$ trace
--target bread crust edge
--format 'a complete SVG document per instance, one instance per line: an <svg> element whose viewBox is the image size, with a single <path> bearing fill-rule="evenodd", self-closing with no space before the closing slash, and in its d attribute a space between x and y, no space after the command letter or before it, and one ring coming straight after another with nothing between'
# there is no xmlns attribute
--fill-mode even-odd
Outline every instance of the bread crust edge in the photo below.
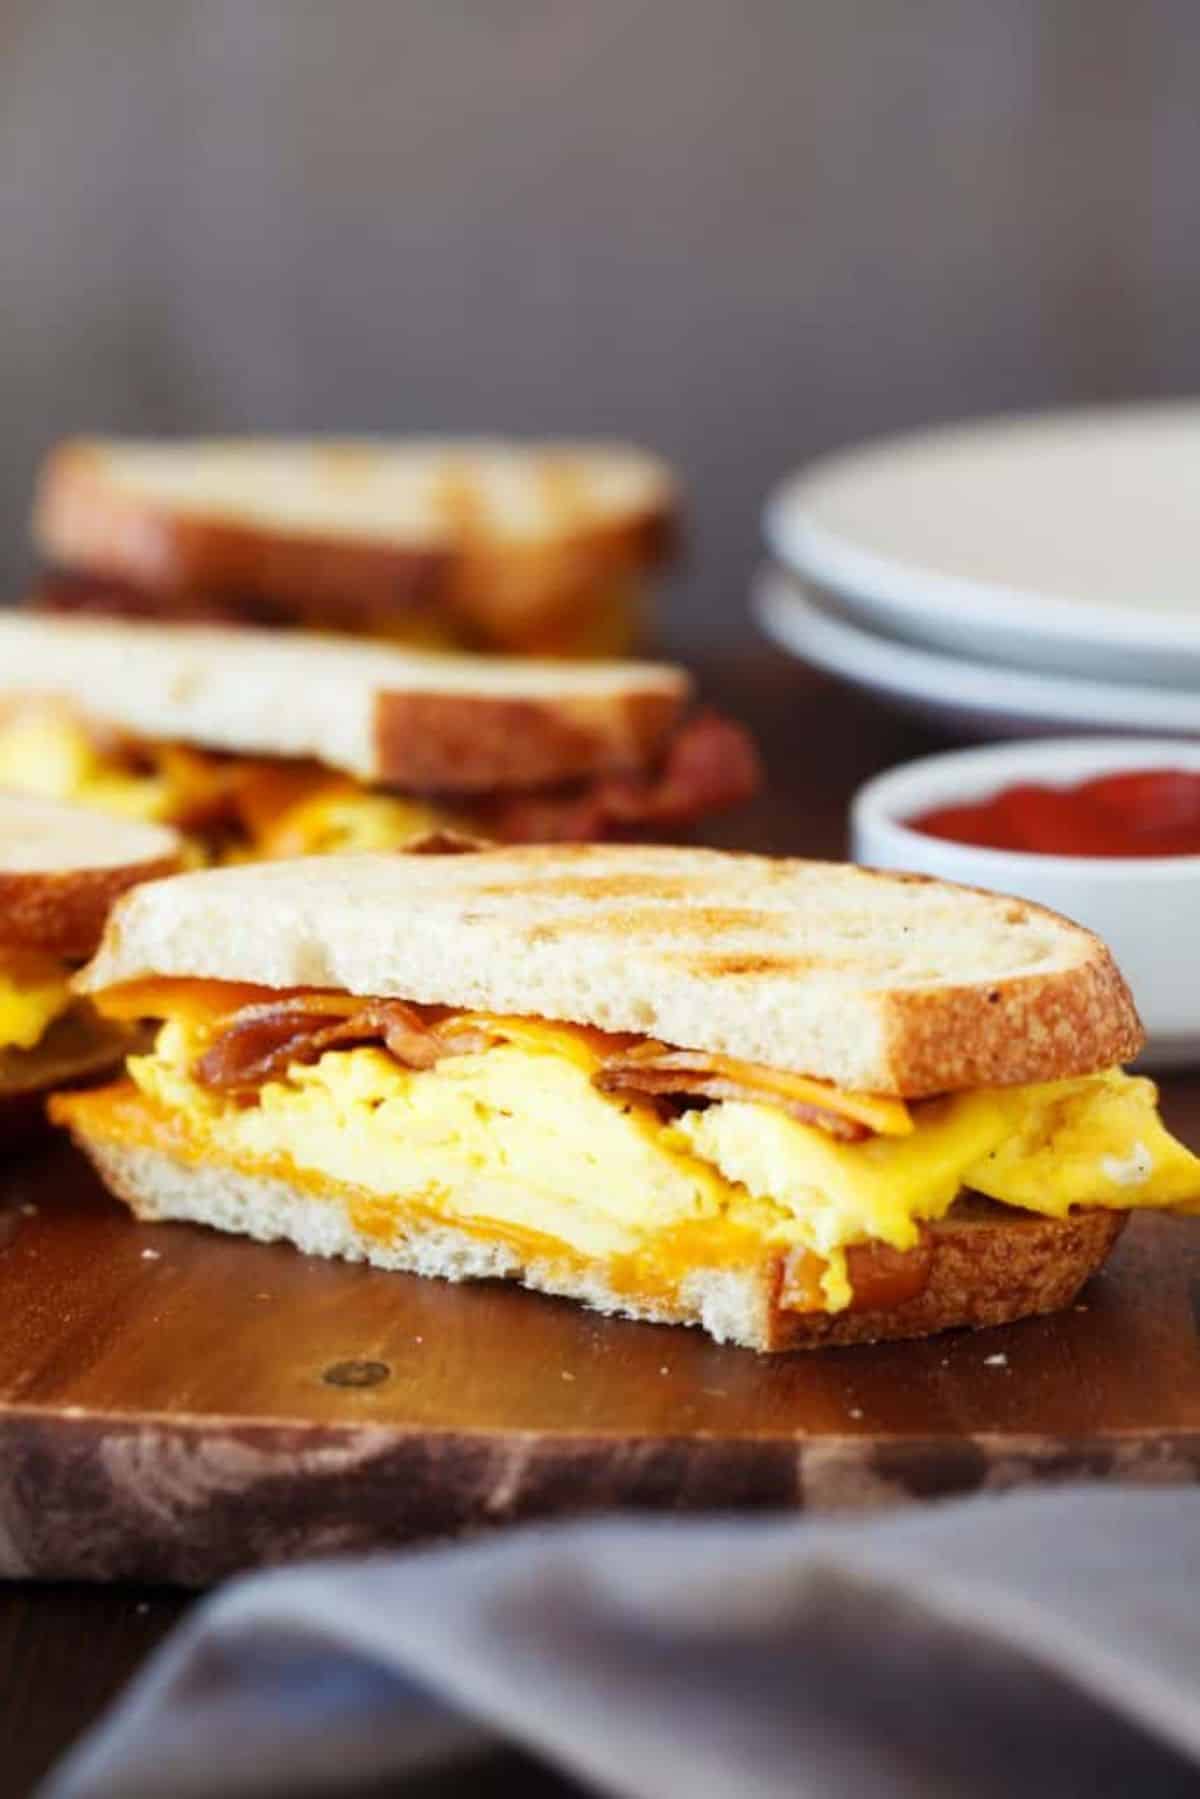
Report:
<svg viewBox="0 0 1200 1799"><path fill-rule="evenodd" d="M564 781L642 770L656 759L682 715L690 692L686 677L664 681L663 689L568 701L512 699L430 693L380 693L375 703L373 738L376 780L422 790L483 793L537 788Z"/></svg>
<svg viewBox="0 0 1200 1799"><path fill-rule="evenodd" d="M1009 905L1023 917L1044 918L1056 928L1069 924L1080 952L1069 967L954 986L890 989L879 995L884 1018L880 1091L915 1099L981 1086L1007 1086L1069 1078L1129 1062L1143 1050L1146 1035L1131 992L1106 943L1090 929L1039 903L964 884L961 889ZM937 877L901 871L864 869L864 873L904 885L944 886Z"/></svg>
<svg viewBox="0 0 1200 1799"><path fill-rule="evenodd" d="M177 873L181 865L179 855L170 855L143 862L96 869L69 870L49 873L0 871L0 913L5 947L38 950L69 959L89 957L97 950L111 909L123 895L138 885Z"/></svg>

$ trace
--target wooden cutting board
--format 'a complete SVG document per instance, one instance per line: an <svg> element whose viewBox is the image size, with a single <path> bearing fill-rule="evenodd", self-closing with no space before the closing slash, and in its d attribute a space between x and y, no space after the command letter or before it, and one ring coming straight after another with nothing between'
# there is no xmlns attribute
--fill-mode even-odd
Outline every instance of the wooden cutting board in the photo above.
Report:
<svg viewBox="0 0 1200 1799"><path fill-rule="evenodd" d="M1200 1480L1200 1224L1135 1219L1109 1269L1067 1314L978 1335L771 1359L717 1346L692 1332L613 1321L502 1285L458 1287L318 1260L185 1226L141 1227L104 1195L75 1152L60 1144L0 1175L0 1571L10 1575L206 1583L241 1567L441 1536L508 1521L620 1506L690 1510L715 1507L868 1508L923 1497L1077 1477L1176 1482Z"/></svg>

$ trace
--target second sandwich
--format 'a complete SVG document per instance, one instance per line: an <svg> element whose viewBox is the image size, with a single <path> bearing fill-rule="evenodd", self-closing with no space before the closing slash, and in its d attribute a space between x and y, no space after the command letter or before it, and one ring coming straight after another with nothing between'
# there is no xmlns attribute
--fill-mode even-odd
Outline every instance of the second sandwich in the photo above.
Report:
<svg viewBox="0 0 1200 1799"><path fill-rule="evenodd" d="M637 662L551 663L435 653L251 630L0 614L0 785L172 825L186 833L199 860L241 860L348 850L390 850L438 830L503 841L550 841L675 834L696 819L745 801L758 784L758 758L744 730L716 714L692 711L692 682L677 666Z"/></svg>

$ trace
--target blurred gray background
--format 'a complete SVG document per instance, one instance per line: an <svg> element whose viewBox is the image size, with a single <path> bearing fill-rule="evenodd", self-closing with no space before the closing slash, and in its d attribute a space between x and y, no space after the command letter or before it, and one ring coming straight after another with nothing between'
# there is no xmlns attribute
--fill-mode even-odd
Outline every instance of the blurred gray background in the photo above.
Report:
<svg viewBox="0 0 1200 1799"><path fill-rule="evenodd" d="M33 466L47 443L67 431L468 430L629 435L679 460L692 490L695 550L671 603L669 642L708 649L741 635L763 490L796 460L865 435L965 413L1200 388L1200 7L1195 0L211 0L5 0L0 13L0 371L6 443L0 474L4 592L26 574L25 517Z"/></svg>

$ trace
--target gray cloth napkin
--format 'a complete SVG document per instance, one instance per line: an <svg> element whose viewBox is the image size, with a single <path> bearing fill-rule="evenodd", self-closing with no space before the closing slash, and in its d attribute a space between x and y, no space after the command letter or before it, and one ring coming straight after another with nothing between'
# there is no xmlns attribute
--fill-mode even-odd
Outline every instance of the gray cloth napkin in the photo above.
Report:
<svg viewBox="0 0 1200 1799"><path fill-rule="evenodd" d="M44 1785L41 1799L95 1799L292 1794L414 1773L502 1738L537 1754L601 1792L655 1799L922 1799L1200 1793L1200 1492L1079 1489L981 1498L854 1520L616 1520L520 1531L457 1548L312 1565L238 1580L196 1609L115 1707Z"/></svg>

